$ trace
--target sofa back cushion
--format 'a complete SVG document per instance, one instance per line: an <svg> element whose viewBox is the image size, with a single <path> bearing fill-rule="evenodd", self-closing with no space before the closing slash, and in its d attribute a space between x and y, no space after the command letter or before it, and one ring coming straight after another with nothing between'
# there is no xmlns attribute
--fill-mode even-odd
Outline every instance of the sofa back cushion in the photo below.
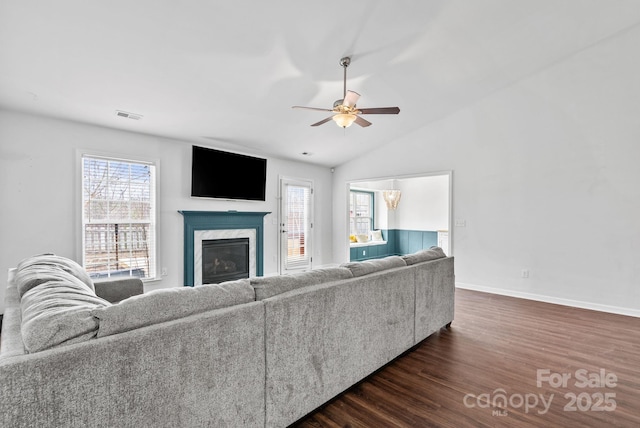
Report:
<svg viewBox="0 0 640 428"><path fill-rule="evenodd" d="M255 277L250 279L251 284L255 291L255 296L256 300L261 300L289 291L299 288L344 279L352 278L353 276L350 270L342 267L332 267L302 272L293 274L264 277Z"/></svg>
<svg viewBox="0 0 640 428"><path fill-rule="evenodd" d="M41 284L52 280L56 281L65 280L71 277L74 277L81 281L89 290L95 291L94 286L92 281L84 269L77 263L70 259L52 254L43 254L31 257L22 260L17 266L14 279L20 298L29 290Z"/></svg>
<svg viewBox="0 0 640 428"><path fill-rule="evenodd" d="M255 299L254 292L247 278L218 284L210 284L194 287L184 287L161 289L125 299L114 305L102 308L97 308L91 313L98 320L99 326L97 337L102 337L119 333L212 310L254 301Z"/></svg>
<svg viewBox="0 0 640 428"><path fill-rule="evenodd" d="M442 249L442 248L433 246L429 249L419 251L415 253L402 256L407 265L411 265L422 262L446 257L446 255Z"/></svg>
<svg viewBox="0 0 640 428"><path fill-rule="evenodd" d="M70 275L66 278L50 279L27 290L21 297L21 312L22 316L21 329L22 338L26 351L31 353L40 351L60 345L77 343L96 337L98 325L92 314L92 310L109 306L110 303L98 297L79 279Z"/></svg>
<svg viewBox="0 0 640 428"><path fill-rule="evenodd" d="M402 267L407 265L401 257L397 256L390 256L378 259L374 259L358 262L345 263L340 266L350 270L355 278L357 277L372 273L397 267Z"/></svg>
<svg viewBox="0 0 640 428"><path fill-rule="evenodd" d="M144 293L144 285L141 279L136 277L125 278L118 278L106 281L98 281L94 283L96 294L111 303L116 303L130 297Z"/></svg>

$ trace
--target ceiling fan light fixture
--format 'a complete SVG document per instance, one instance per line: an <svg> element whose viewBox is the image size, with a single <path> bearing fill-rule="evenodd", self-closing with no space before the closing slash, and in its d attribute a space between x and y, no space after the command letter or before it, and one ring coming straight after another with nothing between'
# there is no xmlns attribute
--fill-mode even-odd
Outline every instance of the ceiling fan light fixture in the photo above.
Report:
<svg viewBox="0 0 640 428"><path fill-rule="evenodd" d="M398 114L400 110L399 107L363 108L355 108L360 95L359 93L346 89L346 80L347 82L346 70L350 62L350 57L345 57L340 60L340 64L344 70L343 98L334 102L332 109L300 106L293 106L293 108L299 108L331 112L335 114L310 125L314 127L327 123L333 119L339 127L344 128L351 126L354 122L362 127L367 127L372 124L358 115L364 114Z"/></svg>
<svg viewBox="0 0 640 428"><path fill-rule="evenodd" d="M339 126L343 128L349 127L355 121L357 117L355 114L343 113L337 113L339 114L335 114L332 118L336 123Z"/></svg>

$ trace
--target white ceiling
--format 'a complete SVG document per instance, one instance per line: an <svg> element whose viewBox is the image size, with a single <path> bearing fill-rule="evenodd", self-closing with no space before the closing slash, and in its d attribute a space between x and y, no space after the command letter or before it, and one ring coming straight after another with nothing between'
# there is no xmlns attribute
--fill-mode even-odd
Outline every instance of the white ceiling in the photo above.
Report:
<svg viewBox="0 0 640 428"><path fill-rule="evenodd" d="M640 2L636 0L447 0L415 1L327 0L315 2L288 0L263 1L87 0L1 0L0 5L0 107L176 139L241 152L299 160L334 167L364 152L421 128L640 22ZM360 93L359 108L400 106L400 115L366 115L373 125L365 129L355 125L343 131L331 122L318 127L308 126L328 116L324 112L290 109L294 104L328 108L342 96L343 72L338 60L344 56L352 56L346 88ZM116 117L116 109L143 115L139 121Z"/></svg>

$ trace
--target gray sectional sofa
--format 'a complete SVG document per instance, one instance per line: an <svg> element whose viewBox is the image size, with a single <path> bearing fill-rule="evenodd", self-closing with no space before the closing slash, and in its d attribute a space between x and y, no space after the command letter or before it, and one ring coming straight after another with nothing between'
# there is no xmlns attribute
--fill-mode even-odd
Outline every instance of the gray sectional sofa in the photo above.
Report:
<svg viewBox="0 0 640 428"><path fill-rule="evenodd" d="M164 289L141 294L141 282L133 280L94 284L74 261L47 254L26 259L10 273L0 347L0 427L286 427L381 367L454 320L454 260L436 247L413 254L353 263L291 275L249 278L220 284Z"/></svg>

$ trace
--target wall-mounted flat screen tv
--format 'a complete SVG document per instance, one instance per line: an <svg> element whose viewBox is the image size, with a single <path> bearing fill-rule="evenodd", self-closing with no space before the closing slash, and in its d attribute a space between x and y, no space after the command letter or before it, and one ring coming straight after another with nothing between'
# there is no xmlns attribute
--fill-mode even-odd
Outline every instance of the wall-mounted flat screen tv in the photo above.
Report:
<svg viewBox="0 0 640 428"><path fill-rule="evenodd" d="M267 165L266 159L217 150L203 147L193 146L192 151L192 177L191 196L196 197L261 201L265 201L265 192Z"/></svg>

